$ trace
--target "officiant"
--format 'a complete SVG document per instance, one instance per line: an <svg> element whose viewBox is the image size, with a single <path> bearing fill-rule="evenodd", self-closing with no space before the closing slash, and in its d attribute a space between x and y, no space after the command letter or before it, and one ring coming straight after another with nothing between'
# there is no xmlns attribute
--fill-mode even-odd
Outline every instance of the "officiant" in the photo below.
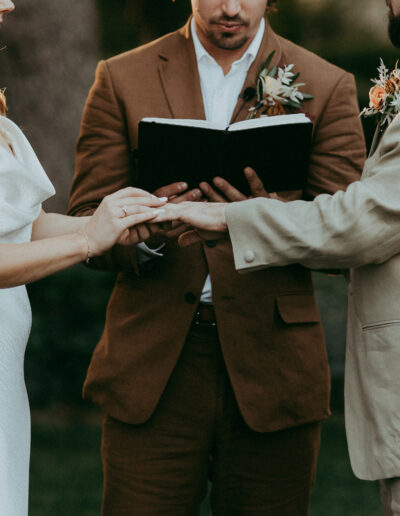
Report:
<svg viewBox="0 0 400 516"><path fill-rule="evenodd" d="M104 476L103 516L118 514L196 515L211 479L211 503L213 515L307 516L320 440L320 422L329 416L329 372L324 339L309 271L297 265L239 275L235 269L230 241L210 241L188 248L179 248L177 238L187 227L178 226L167 232L158 226L144 225L134 230L143 242L128 249L115 248L102 259L93 260L93 267L116 270L119 274L108 306L104 333L94 352L84 387L84 396L100 406L104 415L102 453ZM77 167L71 194L70 213L79 216L90 214L105 195L134 182L136 165L131 152L138 147L138 123L145 117L206 119L226 126L234 118L238 121L252 116L307 112L313 123L313 139L306 189L278 192L286 199L312 198L323 192L332 193L359 179L365 157L363 134L359 118L354 77L273 32L265 15L276 4L265 0L192 0L192 15L184 27L146 45L99 63L94 83L85 106L77 149ZM268 73L270 88L287 64L294 74L300 73L303 86L298 87L297 105L287 105L277 113L273 103L260 107L255 93L260 73ZM204 192L181 181L161 187L156 193L176 203L201 199Z"/></svg>

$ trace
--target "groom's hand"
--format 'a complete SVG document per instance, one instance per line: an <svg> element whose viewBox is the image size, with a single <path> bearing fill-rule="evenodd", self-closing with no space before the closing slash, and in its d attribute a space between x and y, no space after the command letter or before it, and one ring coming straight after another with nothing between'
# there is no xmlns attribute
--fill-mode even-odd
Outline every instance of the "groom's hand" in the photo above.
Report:
<svg viewBox="0 0 400 516"><path fill-rule="evenodd" d="M142 224L131 230L136 231L138 235L139 241L144 242L150 247L155 248L160 246L168 240L177 238L188 229L188 225L178 221L171 222L173 223L155 224ZM200 201L202 198L202 193L198 188L189 190L187 183L181 182L177 182L172 184L164 186L152 193L158 197L167 197L169 202L176 204L187 201Z"/></svg>
<svg viewBox="0 0 400 516"><path fill-rule="evenodd" d="M207 183L204 182L200 184L200 188L204 195L212 202L235 202L257 197L273 198L278 199L278 197L276 193L269 194L265 189L261 180L254 170L250 167L245 167L244 172L245 176L249 184L251 195L248 197L246 196L234 187L227 181L220 177L214 178L213 185L219 190L217 191Z"/></svg>

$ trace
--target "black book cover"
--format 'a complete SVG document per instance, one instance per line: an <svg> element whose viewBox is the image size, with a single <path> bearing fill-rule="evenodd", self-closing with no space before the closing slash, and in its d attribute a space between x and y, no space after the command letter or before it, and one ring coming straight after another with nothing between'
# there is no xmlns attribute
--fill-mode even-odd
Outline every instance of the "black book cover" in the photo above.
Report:
<svg viewBox="0 0 400 516"><path fill-rule="evenodd" d="M135 182L137 186L151 192L163 186L179 181L186 181L190 188L195 188L203 181L210 183L215 176L223 177L244 194L249 194L249 187L243 173L245 167L250 166L258 173L268 193L290 190L303 190L306 185L312 134L312 123L303 115L283 115L283 116L239 122L225 129L220 129L204 121L153 119L144 119L139 123L138 175Z"/></svg>

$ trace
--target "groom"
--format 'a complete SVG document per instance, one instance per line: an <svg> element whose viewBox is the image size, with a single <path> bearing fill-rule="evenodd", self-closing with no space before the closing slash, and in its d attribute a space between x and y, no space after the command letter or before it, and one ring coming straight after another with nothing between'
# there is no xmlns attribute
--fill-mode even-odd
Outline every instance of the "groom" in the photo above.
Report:
<svg viewBox="0 0 400 516"><path fill-rule="evenodd" d="M185 227L160 235L158 227L149 225L137 229L144 243L127 251L118 247L92 266L117 270L119 274L107 311L105 331L93 355L84 388L84 396L100 405L104 414L102 452L105 479L102 515L196 515L211 478L211 503L214 516L225 515L306 516L319 446L320 421L329 416L329 375L325 346L309 271L297 265L240 276L236 274L230 241L208 241L188 249L179 248L176 237ZM243 121L256 100L242 93L255 86L259 67L274 50L273 65L293 64L312 99L303 104L314 123L313 147L306 191L282 192L285 198L311 198L322 192L332 193L358 179L364 159L364 145L353 76L275 34L264 18L268 0L192 0L193 16L183 28L149 44L100 63L85 108L77 150L77 168L71 193L70 213L81 216L92 212L106 194L134 182L135 164L132 151L138 147L138 122L144 117L195 118L228 124L233 116ZM200 190L187 191L187 185L177 182L155 192L176 202L201 198Z"/></svg>

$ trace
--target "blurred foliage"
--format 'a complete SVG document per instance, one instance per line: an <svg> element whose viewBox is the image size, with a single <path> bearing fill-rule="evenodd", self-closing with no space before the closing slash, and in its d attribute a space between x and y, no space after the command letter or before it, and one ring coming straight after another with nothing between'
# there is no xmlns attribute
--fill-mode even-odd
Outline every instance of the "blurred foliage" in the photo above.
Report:
<svg viewBox="0 0 400 516"><path fill-rule="evenodd" d="M29 293L34 313L32 331L26 355L25 364L26 382L32 407L46 407L57 404L87 404L81 400L82 386L93 349L101 335L104 324L106 306L114 280L114 274L99 272L94 272L78 264L78 266L28 286Z"/></svg>

